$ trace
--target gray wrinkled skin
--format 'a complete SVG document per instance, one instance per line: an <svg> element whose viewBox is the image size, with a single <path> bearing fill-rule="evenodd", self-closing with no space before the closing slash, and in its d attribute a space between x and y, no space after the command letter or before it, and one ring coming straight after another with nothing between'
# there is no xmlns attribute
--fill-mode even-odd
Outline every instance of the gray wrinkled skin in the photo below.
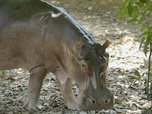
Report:
<svg viewBox="0 0 152 114"><path fill-rule="evenodd" d="M42 85L43 80L48 72L50 71L55 74L58 81L59 87L65 103L69 109L78 110L95 110L108 109L112 108L113 104L113 95L110 91L106 86L106 78L108 66L108 53L106 53L106 49L109 45L109 42L107 41L102 45L98 44L88 32L84 29L62 8L57 7L47 3L36 0L16 0L12 2L9 0L2 0L0 3L0 65L0 69L3 70L19 68L23 68L29 70L30 74L30 78L29 82L28 87L27 97L24 104L29 110L35 108L38 102L40 92ZM71 87L72 79L78 84L80 91L77 98L72 93Z"/></svg>

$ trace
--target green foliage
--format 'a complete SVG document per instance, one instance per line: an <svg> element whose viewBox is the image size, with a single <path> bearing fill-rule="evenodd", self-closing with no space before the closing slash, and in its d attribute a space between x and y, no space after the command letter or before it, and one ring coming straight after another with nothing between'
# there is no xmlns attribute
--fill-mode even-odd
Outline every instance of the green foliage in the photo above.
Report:
<svg viewBox="0 0 152 114"><path fill-rule="evenodd" d="M4 71L0 71L0 77L6 74L5 73Z"/></svg>
<svg viewBox="0 0 152 114"><path fill-rule="evenodd" d="M144 75L144 73L142 74L137 70L133 71L132 74L133 74L138 77L134 77L136 78L131 82L130 87L137 81L141 79L140 78Z"/></svg>
<svg viewBox="0 0 152 114"><path fill-rule="evenodd" d="M141 28L141 34L143 37L141 41L141 43L140 47L144 46L143 47L143 50L146 56L146 53L147 55L149 45L152 43L152 27L148 22L147 18L152 12L152 1L150 0L124 0L120 8L120 10L118 14L118 17L122 20L127 17L127 22L130 23L134 23L134 22L138 24Z"/></svg>
<svg viewBox="0 0 152 114"><path fill-rule="evenodd" d="M150 70L150 75L152 78L152 67Z"/></svg>

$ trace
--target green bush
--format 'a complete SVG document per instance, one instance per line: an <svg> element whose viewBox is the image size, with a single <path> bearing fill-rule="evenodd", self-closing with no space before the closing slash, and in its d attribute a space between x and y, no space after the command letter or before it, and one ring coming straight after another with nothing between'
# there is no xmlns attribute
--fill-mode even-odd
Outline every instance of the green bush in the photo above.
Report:
<svg viewBox="0 0 152 114"><path fill-rule="evenodd" d="M1 70L0 71L0 77L6 74L5 73L5 72Z"/></svg>
<svg viewBox="0 0 152 114"><path fill-rule="evenodd" d="M143 38L142 38L140 47L143 46L143 50L146 56L146 53L147 55L149 45L152 44L152 27L148 21L148 18L152 12L152 1L150 0L124 0L120 8L120 10L118 14L118 18L120 18L122 20L127 19L127 22L130 23L134 23L134 22L138 24L141 28L141 34Z"/></svg>

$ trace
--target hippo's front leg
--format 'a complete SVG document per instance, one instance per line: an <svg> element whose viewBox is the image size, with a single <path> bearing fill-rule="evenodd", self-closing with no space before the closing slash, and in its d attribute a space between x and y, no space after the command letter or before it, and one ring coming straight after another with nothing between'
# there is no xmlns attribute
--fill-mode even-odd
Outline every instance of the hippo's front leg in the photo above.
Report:
<svg viewBox="0 0 152 114"><path fill-rule="evenodd" d="M71 85L72 87L72 83L71 79L67 78L68 79L64 82L66 83L61 83L59 80L59 84L60 90L66 105L68 109L77 110L79 110L78 103L77 105L76 99L73 94L72 92Z"/></svg>
<svg viewBox="0 0 152 114"><path fill-rule="evenodd" d="M65 103L68 109L77 110L79 110L78 104L77 104L75 96L73 95L72 88L72 82L70 78L68 78L66 73L61 70L56 70L54 73L56 76L58 80L59 84L60 91L63 97Z"/></svg>
<svg viewBox="0 0 152 114"><path fill-rule="evenodd" d="M42 65L41 67L37 67L31 70L30 73L30 78L28 86L28 90L27 97L24 103L24 107L28 107L29 111L31 109L34 109L36 106L37 105L40 93L40 92L42 85L43 80L47 72Z"/></svg>

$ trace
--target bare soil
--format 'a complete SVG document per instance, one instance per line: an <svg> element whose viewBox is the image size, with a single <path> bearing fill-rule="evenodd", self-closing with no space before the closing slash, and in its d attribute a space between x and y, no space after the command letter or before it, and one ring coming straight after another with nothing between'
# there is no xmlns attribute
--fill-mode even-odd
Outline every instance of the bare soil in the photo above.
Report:
<svg viewBox="0 0 152 114"><path fill-rule="evenodd" d="M140 35L140 28L136 24L128 25L125 23L121 23L116 17L122 0L59 0L47 0L56 5L64 8L88 31L93 35L96 40L102 44L107 39L111 42L108 51L110 55L109 72L107 79L107 85L115 95L115 104L112 110L91 111L87 112L83 111L77 111L67 110L64 105L64 102L60 94L59 89L53 74L48 74L44 81L43 87L41 91L40 102L41 105L35 110L29 112L22 107L26 96L27 91L27 87L29 76L28 71L22 69L18 69L6 71L4 75L0 77L0 114L29 114L27 113L35 114L139 114L143 111L149 108L152 105L146 99L145 101L146 96L145 92L147 76L148 75L144 75L139 78L138 76L133 73L137 70L142 74L146 73L147 69L143 67L145 66L143 61L145 57L143 53L139 48L141 36ZM73 90L76 91L76 86L73 86Z"/></svg>

